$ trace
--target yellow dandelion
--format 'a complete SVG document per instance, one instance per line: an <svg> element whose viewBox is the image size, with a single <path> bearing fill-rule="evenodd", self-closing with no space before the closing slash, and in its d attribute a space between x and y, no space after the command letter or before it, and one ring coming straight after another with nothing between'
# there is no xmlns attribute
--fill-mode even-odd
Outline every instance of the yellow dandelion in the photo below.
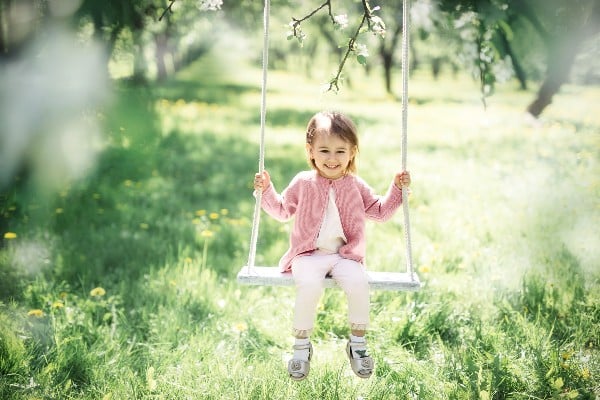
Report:
<svg viewBox="0 0 600 400"><path fill-rule="evenodd" d="M52 303L52 308L57 309L65 308L64 307L64 303L61 301L56 301Z"/></svg>
<svg viewBox="0 0 600 400"><path fill-rule="evenodd" d="M65 299L67 297L67 293L63 291L64 292L59 293L59 298L61 299Z"/></svg>
<svg viewBox="0 0 600 400"><path fill-rule="evenodd" d="M210 230L203 230L201 233L201 237L208 238L212 237L215 234Z"/></svg>
<svg viewBox="0 0 600 400"><path fill-rule="evenodd" d="M101 287L96 287L90 291L90 296L95 297L101 297L105 295L106 293L105 289L104 289Z"/></svg>
<svg viewBox="0 0 600 400"><path fill-rule="evenodd" d="M229 211L228 209L224 208L220 210L221 215L228 215Z"/></svg>
<svg viewBox="0 0 600 400"><path fill-rule="evenodd" d="M427 274L426 273L432 272L431 271L431 267L428 265L423 265L419 267L419 272Z"/></svg>
<svg viewBox="0 0 600 400"><path fill-rule="evenodd" d="M60 208L56 208L55 211L56 214L62 214L64 213L64 209L59 207Z"/></svg>
<svg viewBox="0 0 600 400"><path fill-rule="evenodd" d="M560 377L558 377L552 384L553 387L558 390L561 390L564 385L564 382L562 378Z"/></svg>
<svg viewBox="0 0 600 400"><path fill-rule="evenodd" d="M242 226L245 224L245 220L239 218L237 219L228 219L227 222L232 226Z"/></svg>
<svg viewBox="0 0 600 400"><path fill-rule="evenodd" d="M234 325L233 329L238 332L243 332L247 331L248 327L246 323L242 322L239 322Z"/></svg>
<svg viewBox="0 0 600 400"><path fill-rule="evenodd" d="M31 309L27 314L28 316L35 317L39 318L44 316L44 312L40 309Z"/></svg>
<svg viewBox="0 0 600 400"><path fill-rule="evenodd" d="M591 376L590 370L588 368L584 368L581 372L581 375L584 380L589 380Z"/></svg>
<svg viewBox="0 0 600 400"><path fill-rule="evenodd" d="M195 215L200 217L201 216L207 215L206 214L206 210L204 209L200 209L195 212Z"/></svg>
<svg viewBox="0 0 600 400"><path fill-rule="evenodd" d="M154 392L157 388L157 382L155 378L154 377L155 371L154 367L150 366L146 372L147 387L150 392Z"/></svg>
<svg viewBox="0 0 600 400"><path fill-rule="evenodd" d="M579 397L579 392L576 390L571 390L566 393L564 393L564 396L569 399L575 399Z"/></svg>
<svg viewBox="0 0 600 400"><path fill-rule="evenodd" d="M211 220L215 220L219 218L219 214L215 212L213 212L209 214L209 217Z"/></svg>
<svg viewBox="0 0 600 400"><path fill-rule="evenodd" d="M573 353L572 351L567 351L562 353L562 359L564 360L568 360L572 357Z"/></svg>
<svg viewBox="0 0 600 400"><path fill-rule="evenodd" d="M187 256L184 260L184 263L187 264L191 264L193 262L192 258L188 257Z"/></svg>
<svg viewBox="0 0 600 400"><path fill-rule="evenodd" d="M140 225L139 225L141 229L146 230L150 227L149 226L147 223L140 223Z"/></svg>
<svg viewBox="0 0 600 400"><path fill-rule="evenodd" d="M3 237L8 240L15 239L17 238L17 234L13 232L6 232Z"/></svg>

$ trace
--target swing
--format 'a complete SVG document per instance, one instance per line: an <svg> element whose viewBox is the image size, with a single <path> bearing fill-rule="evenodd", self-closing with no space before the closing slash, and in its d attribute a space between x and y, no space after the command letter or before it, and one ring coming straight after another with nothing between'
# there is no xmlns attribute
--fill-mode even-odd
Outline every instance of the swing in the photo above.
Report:
<svg viewBox="0 0 600 400"><path fill-rule="evenodd" d="M243 266L237 276L238 283L247 285L270 286L293 286L294 282L291 272L280 272L279 267L255 266L255 260L260 218L262 193L257 192L253 219L250 248L247 265ZM416 291L420 289L421 283L413 268L411 248L408 201L408 191L404 186L402 190L403 206L403 216L406 250L406 272L393 272L367 271L369 278L370 289L402 291ZM403 0L403 28L402 51L402 170L406 170L407 152L407 111L408 79L408 50L409 0ZM265 134L266 106L266 87L267 79L270 0L264 0L264 29L262 69L262 79L259 158L259 173L264 172ZM338 286L332 278L326 277L324 286L329 288Z"/></svg>

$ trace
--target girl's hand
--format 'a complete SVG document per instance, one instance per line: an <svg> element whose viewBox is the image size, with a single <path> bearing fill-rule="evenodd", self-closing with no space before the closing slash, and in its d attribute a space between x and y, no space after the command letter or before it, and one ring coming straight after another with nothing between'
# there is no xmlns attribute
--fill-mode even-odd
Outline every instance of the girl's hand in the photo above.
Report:
<svg viewBox="0 0 600 400"><path fill-rule="evenodd" d="M269 188L270 182L271 182L269 173L265 170L264 170L262 176L259 172L255 174L254 183L254 189L257 191L262 193L268 186Z"/></svg>
<svg viewBox="0 0 600 400"><path fill-rule="evenodd" d="M404 187L409 187L411 182L411 177L409 172L407 171L402 171L402 172L395 175L394 182L396 186L400 189Z"/></svg>

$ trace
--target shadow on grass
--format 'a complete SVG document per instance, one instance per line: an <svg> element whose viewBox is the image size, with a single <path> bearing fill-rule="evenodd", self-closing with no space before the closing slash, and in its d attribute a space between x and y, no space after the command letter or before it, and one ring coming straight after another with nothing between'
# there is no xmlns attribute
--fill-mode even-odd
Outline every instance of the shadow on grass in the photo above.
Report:
<svg viewBox="0 0 600 400"><path fill-rule="evenodd" d="M101 154L94 172L82 181L49 198L43 226L32 227L28 222L28 204L15 203L16 210L8 217L13 225L19 225L24 237L36 235L41 240L48 237L49 265L42 270L50 279L87 292L94 287L137 282L153 268L178 263L184 255L200 263L209 231L210 239L207 263L201 267L212 268L219 276L233 278L246 258L254 202L251 185L257 162L258 146L243 139L208 133L193 135L175 132L163 137L158 128L158 119L153 107L155 100L152 91L137 88L120 90L118 101L107 114L106 125L110 144ZM0 261L0 300L19 297L27 280L36 278L22 273L6 258ZM274 176L281 176L304 165L304 160L291 160L283 158L271 160L270 168Z"/></svg>
<svg viewBox="0 0 600 400"><path fill-rule="evenodd" d="M202 102L213 104L236 104L237 99L244 93L253 92L258 95L260 92L260 88L255 86L231 83L209 82L209 83L190 80L178 80L167 83L169 84L156 89L162 98L175 101L180 100Z"/></svg>

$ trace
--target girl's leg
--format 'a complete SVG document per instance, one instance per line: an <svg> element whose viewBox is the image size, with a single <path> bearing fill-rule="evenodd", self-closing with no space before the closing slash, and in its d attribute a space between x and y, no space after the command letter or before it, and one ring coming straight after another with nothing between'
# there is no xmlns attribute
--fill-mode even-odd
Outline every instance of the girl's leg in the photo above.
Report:
<svg viewBox="0 0 600 400"><path fill-rule="evenodd" d="M293 380L301 380L306 378L310 369L310 361L312 353L312 346L309 338L314 326L317 305L324 290L323 283L325 276L328 272L329 268L327 263L323 256L319 255L313 255L296 258L292 265L292 272L296 287L296 298L294 314L293 331L295 337L294 354L292 358L288 363L288 373Z"/></svg>
<svg viewBox="0 0 600 400"><path fill-rule="evenodd" d="M297 257L292 264L292 273L294 278L296 289L296 297L294 313L293 331L295 338L308 338L313 330L317 306L324 290L323 282L330 267L330 256L316 255Z"/></svg>
<svg viewBox="0 0 600 400"><path fill-rule="evenodd" d="M370 298L368 278L364 266L356 261L345 259L338 256L338 260L334 265L331 271L331 276L338 284L346 294L348 307L348 318L352 334L359 337L364 336L369 322L370 302Z"/></svg>
<svg viewBox="0 0 600 400"><path fill-rule="evenodd" d="M352 368L356 375L362 378L367 378L371 376L374 368L374 363L372 358L368 354L365 337L364 338L369 321L369 309L370 303L368 277L362 264L348 259L344 259L340 257L339 261L332 268L331 275L346 294L348 305L348 315L351 331L350 339L347 345L346 349L350 362Z"/></svg>

